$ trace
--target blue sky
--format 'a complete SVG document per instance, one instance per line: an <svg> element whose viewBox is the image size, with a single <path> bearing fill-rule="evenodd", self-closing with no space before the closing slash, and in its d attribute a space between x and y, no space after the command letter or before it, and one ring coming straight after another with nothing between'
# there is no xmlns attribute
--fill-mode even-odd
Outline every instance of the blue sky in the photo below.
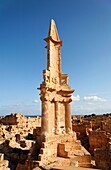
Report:
<svg viewBox="0 0 111 170"><path fill-rule="evenodd" d="M73 95L72 110L72 114L88 114L95 113L97 114L111 112L111 39L111 0L44 0L0 0L0 115L10 114L12 112L21 112L19 113L34 115L41 114L41 107L39 97L39 92L37 89L42 81L42 70L46 68L46 49L44 48L46 44L43 39L47 37L49 27L50 19L54 19L56 23L60 38L63 42L63 45L61 49L62 67L63 73L68 73L69 77L69 83L72 89L76 89Z"/></svg>

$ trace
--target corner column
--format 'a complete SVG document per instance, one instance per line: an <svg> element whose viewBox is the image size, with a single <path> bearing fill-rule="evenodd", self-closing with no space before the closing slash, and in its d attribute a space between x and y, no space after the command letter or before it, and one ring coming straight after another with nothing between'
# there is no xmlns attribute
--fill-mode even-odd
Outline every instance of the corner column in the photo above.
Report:
<svg viewBox="0 0 111 170"><path fill-rule="evenodd" d="M45 136L49 133L49 127L48 116L49 108L48 110L49 105L49 101L42 101L42 116L41 129L41 133L44 137Z"/></svg>
<svg viewBox="0 0 111 170"><path fill-rule="evenodd" d="M59 124L60 120L59 109L59 104L56 100L55 105L55 134L59 134Z"/></svg>
<svg viewBox="0 0 111 170"><path fill-rule="evenodd" d="M72 127L71 116L71 112L70 103L65 103L65 129L67 134L70 134L72 131Z"/></svg>

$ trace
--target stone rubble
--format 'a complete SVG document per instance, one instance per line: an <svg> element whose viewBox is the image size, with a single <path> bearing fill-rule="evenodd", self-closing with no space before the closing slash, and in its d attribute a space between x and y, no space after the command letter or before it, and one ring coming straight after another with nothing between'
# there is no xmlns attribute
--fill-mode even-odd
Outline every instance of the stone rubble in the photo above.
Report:
<svg viewBox="0 0 111 170"><path fill-rule="evenodd" d="M97 115L91 114L93 115L79 116L72 116L72 126L73 130L77 133L77 138L82 141L81 142L86 149L90 152L93 157L94 155L95 163L96 167L101 169L104 170L110 170L111 168L111 153L110 149L111 137L111 114ZM85 140L85 144L84 142Z"/></svg>

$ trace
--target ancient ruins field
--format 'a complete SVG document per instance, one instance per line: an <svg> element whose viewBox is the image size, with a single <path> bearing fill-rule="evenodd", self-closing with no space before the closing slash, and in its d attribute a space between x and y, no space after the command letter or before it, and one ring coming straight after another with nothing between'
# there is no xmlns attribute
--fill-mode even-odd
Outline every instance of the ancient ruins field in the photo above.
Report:
<svg viewBox="0 0 111 170"><path fill-rule="evenodd" d="M111 170L111 0L0 0L0 170Z"/></svg>
<svg viewBox="0 0 111 170"><path fill-rule="evenodd" d="M45 40L47 44L47 69L43 71L43 81L38 89L40 91L41 109L41 117L26 117L20 113L12 113L9 115L0 118L0 169L7 170L52 170L76 170L74 169L82 170L86 170L95 169L110 170L111 168L111 114L101 115L94 115L96 114L81 116L72 116L71 111L72 93L74 92L68 84L68 74L62 74L61 63L60 47L62 46L62 42L59 37L56 26L55 22L52 18L50 24L48 36Z"/></svg>

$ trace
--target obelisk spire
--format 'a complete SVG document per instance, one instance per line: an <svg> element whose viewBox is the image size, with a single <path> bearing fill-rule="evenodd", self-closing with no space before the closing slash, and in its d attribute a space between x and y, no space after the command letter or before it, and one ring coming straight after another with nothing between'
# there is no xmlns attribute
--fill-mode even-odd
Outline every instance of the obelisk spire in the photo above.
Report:
<svg viewBox="0 0 111 170"><path fill-rule="evenodd" d="M55 22L53 19L51 19L50 24L49 32L48 37L50 37L54 40L56 41L60 41L58 34L58 33Z"/></svg>
<svg viewBox="0 0 111 170"><path fill-rule="evenodd" d="M52 19L51 18L50 24L48 36L49 37L45 38L46 43L47 41L47 47L46 45L47 51L47 70L51 71L50 72L50 80L54 82L56 78L56 82L60 83L58 82L60 82L61 66L61 61L60 48L62 44L62 42L59 38L59 37L56 26L55 21Z"/></svg>

